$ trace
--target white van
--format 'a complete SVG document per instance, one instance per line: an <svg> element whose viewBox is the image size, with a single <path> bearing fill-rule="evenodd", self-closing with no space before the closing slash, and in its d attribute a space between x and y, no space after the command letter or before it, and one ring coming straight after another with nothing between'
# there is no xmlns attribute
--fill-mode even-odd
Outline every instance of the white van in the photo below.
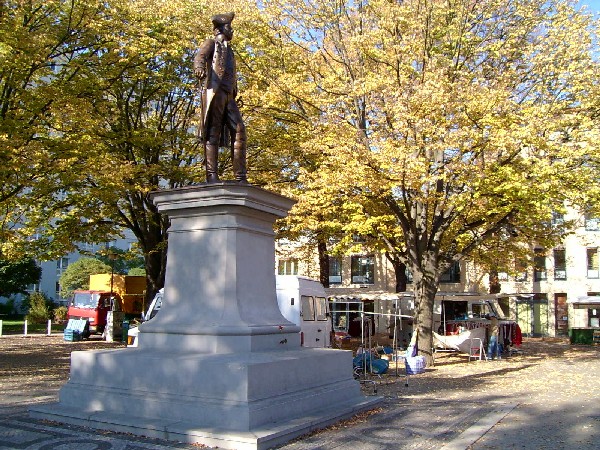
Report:
<svg viewBox="0 0 600 450"><path fill-rule="evenodd" d="M281 313L288 320L301 328L301 341L303 347L330 347L332 327L325 290L321 283L309 278L290 275L276 275L276 289L278 302Z"/></svg>
<svg viewBox="0 0 600 450"><path fill-rule="evenodd" d="M332 326L325 291L321 283L310 278L284 275L284 276L277 275L276 279L278 304L283 316L288 320L301 328L301 342L304 347L330 347ZM143 321L150 320L161 309L164 290L160 289L147 311L143 316ZM138 343L138 327L131 327L128 336L129 346L136 347Z"/></svg>

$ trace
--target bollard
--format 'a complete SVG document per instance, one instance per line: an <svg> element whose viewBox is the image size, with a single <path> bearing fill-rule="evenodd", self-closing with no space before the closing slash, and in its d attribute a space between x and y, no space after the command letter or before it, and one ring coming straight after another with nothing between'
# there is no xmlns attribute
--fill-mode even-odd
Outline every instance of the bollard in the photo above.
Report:
<svg viewBox="0 0 600 450"><path fill-rule="evenodd" d="M50 336L51 334L51 325L52 323L50 319L49 318L47 325L47 335Z"/></svg>
<svg viewBox="0 0 600 450"><path fill-rule="evenodd" d="M4 321L0 320L0 336L2 336L2 328L3 322Z"/></svg>
<svg viewBox="0 0 600 450"><path fill-rule="evenodd" d="M28 322L26 319L24 322L24 336L27 336L27 332Z"/></svg>

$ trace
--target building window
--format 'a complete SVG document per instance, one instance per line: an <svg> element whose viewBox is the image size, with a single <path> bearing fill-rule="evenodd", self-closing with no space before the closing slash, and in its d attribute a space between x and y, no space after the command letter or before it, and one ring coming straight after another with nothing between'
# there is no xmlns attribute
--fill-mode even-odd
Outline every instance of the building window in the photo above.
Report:
<svg viewBox="0 0 600 450"><path fill-rule="evenodd" d="M527 281L528 277L527 270L527 264L523 261L517 261L515 267L515 281L518 282L523 282Z"/></svg>
<svg viewBox="0 0 600 450"><path fill-rule="evenodd" d="M337 257L329 257L329 284L342 284L342 263L341 258Z"/></svg>
<svg viewBox="0 0 600 450"><path fill-rule="evenodd" d="M546 262L546 258L545 253L543 249L535 249L534 260L534 281L542 281L547 279Z"/></svg>
<svg viewBox="0 0 600 450"><path fill-rule="evenodd" d="M67 257L62 257L57 260L57 269L65 270L68 266L69 262L69 258Z"/></svg>
<svg viewBox="0 0 600 450"><path fill-rule="evenodd" d="M84 252L88 252L93 253L94 251L94 244L88 243L83 243L79 244L80 249L84 251Z"/></svg>
<svg viewBox="0 0 600 450"><path fill-rule="evenodd" d="M586 231L596 231L600 230L600 218L592 216L593 215L587 214L585 216L585 227Z"/></svg>
<svg viewBox="0 0 600 450"><path fill-rule="evenodd" d="M374 284L374 256L351 256L351 277L352 283L357 284Z"/></svg>
<svg viewBox="0 0 600 450"><path fill-rule="evenodd" d="M298 263L297 259L285 259L283 260L279 260L278 265L278 275L298 275Z"/></svg>
<svg viewBox="0 0 600 450"><path fill-rule="evenodd" d="M567 280L566 267L566 253L564 249L554 249L554 280Z"/></svg>
<svg viewBox="0 0 600 450"><path fill-rule="evenodd" d="M599 328L600 326L600 311L599 307L594 309L588 309L588 326L594 328Z"/></svg>
<svg viewBox="0 0 600 450"><path fill-rule="evenodd" d="M460 267L460 263L458 261L454 261L450 267L440 276L440 283L460 283L461 279Z"/></svg>
<svg viewBox="0 0 600 450"><path fill-rule="evenodd" d="M551 221L553 226L559 226L564 224L564 214L555 212L553 212L552 215L552 219Z"/></svg>
<svg viewBox="0 0 600 450"><path fill-rule="evenodd" d="M588 326L594 328L600 327L600 308L588 308ZM600 292L587 291L587 296L595 297L600 296Z"/></svg>
<svg viewBox="0 0 600 450"><path fill-rule="evenodd" d="M62 257L57 260L57 269L56 274L57 278L61 278L60 277L64 272L67 268L69 264L69 258L67 257Z"/></svg>
<svg viewBox="0 0 600 450"><path fill-rule="evenodd" d="M587 248L587 278L599 278L598 252L598 248Z"/></svg>

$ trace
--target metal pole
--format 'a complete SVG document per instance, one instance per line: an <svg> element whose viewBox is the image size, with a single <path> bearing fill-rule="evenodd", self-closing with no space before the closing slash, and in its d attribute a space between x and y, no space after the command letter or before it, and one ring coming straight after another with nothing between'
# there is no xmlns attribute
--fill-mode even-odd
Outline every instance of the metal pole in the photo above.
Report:
<svg viewBox="0 0 600 450"><path fill-rule="evenodd" d="M393 359L395 363L395 370L396 376L397 378L399 374L398 371L398 358L397 347L398 349L397 335L398 327L399 323L397 314L400 313L399 306L399 305L394 309L396 313L394 317L394 332L392 344L392 351Z"/></svg>
<svg viewBox="0 0 600 450"><path fill-rule="evenodd" d="M110 290L110 296L111 306L111 310L114 310L113 302L113 290L114 270L114 263L111 259L111 271Z"/></svg>
<svg viewBox="0 0 600 450"><path fill-rule="evenodd" d="M445 336L446 334L446 317L445 304L443 298L441 301L442 311L443 321L443 325L442 335Z"/></svg>
<svg viewBox="0 0 600 450"><path fill-rule="evenodd" d="M366 380L366 358L367 358L366 354L366 350L364 332L365 325L364 318L365 320L364 311L361 311L360 315L361 323L361 344L363 351L363 358L362 356L363 364L363 376Z"/></svg>
<svg viewBox="0 0 600 450"><path fill-rule="evenodd" d="M117 254L112 251L108 254L108 257L111 263L111 269L110 290L110 294L111 310L114 310L114 302L113 295L114 283L113 285L114 277L114 267L115 261L117 258Z"/></svg>

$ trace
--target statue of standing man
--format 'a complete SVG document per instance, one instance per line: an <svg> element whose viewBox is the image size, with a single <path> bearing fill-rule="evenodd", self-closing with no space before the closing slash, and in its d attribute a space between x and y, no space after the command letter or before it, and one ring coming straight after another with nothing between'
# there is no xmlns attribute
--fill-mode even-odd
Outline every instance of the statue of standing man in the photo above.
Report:
<svg viewBox="0 0 600 450"><path fill-rule="evenodd" d="M230 45L233 34L231 23L234 17L234 12L219 14L212 17L215 38L205 40L196 53L194 64L194 71L200 84L202 108L201 138L204 145L205 153L206 183L214 183L219 181L218 174L218 154L220 146L230 146L232 152L233 168L235 180L241 182L247 182L246 160L246 131L241 114L235 100L237 93L237 78L235 61L233 51Z"/></svg>

